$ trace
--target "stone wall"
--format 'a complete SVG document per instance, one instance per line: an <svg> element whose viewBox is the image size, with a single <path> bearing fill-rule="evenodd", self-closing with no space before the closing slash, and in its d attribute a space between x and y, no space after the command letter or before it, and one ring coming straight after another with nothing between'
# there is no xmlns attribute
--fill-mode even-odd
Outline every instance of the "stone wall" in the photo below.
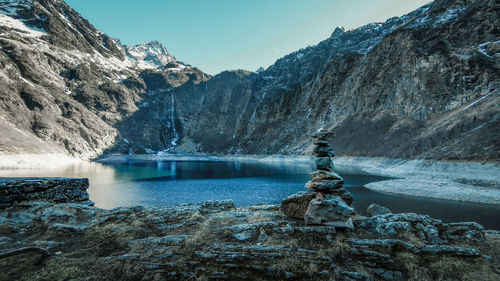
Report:
<svg viewBox="0 0 500 281"><path fill-rule="evenodd" d="M85 178L0 178L0 209L6 208L25 201L44 200L46 201L59 203L66 202L89 202L89 196L86 190L89 186L89 181Z"/></svg>

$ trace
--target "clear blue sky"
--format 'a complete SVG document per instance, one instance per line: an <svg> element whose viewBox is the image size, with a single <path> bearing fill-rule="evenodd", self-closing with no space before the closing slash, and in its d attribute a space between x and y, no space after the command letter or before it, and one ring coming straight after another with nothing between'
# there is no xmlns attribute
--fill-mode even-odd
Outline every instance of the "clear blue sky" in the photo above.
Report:
<svg viewBox="0 0 500 281"><path fill-rule="evenodd" d="M126 44L136 44L148 41L157 40L163 43L172 55L180 60L198 67L208 73L212 74L231 69L245 69L253 71L260 66L267 68L279 58L298 49L317 44L329 37L336 26L343 26L350 29L375 21L384 21L390 17L402 15L430 2L429 0L207 0L66 0L67 3L98 28L112 37L119 38Z"/></svg>

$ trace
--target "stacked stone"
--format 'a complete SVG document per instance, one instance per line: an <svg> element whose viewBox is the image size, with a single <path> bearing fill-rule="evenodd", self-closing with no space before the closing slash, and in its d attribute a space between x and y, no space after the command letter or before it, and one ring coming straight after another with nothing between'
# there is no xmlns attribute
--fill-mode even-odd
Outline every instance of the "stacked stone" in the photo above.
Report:
<svg viewBox="0 0 500 281"><path fill-rule="evenodd" d="M351 206L353 198L349 192L343 188L344 181L341 176L334 172L334 166L332 160L335 155L329 143L329 139L334 135L322 129L313 135L314 143L314 150L316 169L311 175L313 179L306 184L306 188L310 189L315 193L315 198L310 201L304 217L306 224L316 224L329 225L341 228L353 228L352 220L351 216L355 215L355 211Z"/></svg>

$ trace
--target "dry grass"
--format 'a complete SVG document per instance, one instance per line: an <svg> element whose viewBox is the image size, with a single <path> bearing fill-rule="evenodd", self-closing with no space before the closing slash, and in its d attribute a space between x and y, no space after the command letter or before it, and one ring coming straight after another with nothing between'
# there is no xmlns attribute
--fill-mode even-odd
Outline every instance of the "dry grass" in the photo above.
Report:
<svg viewBox="0 0 500 281"><path fill-rule="evenodd" d="M415 235L415 233L406 231L401 233L399 238L406 241L411 244L416 245L414 246L420 247L425 245L425 242L420 238Z"/></svg>
<svg viewBox="0 0 500 281"><path fill-rule="evenodd" d="M351 247L346 241L346 237L342 235L338 234L335 238L335 239L332 243L326 244L326 246L321 247L319 251L318 252L319 255L323 256L327 256L336 259L347 259L351 257Z"/></svg>
<svg viewBox="0 0 500 281"><path fill-rule="evenodd" d="M320 271L318 265L302 260L298 257L294 255L288 256L280 259L276 259L272 269L282 272L295 272L295 273L299 272L303 275L312 276Z"/></svg>
<svg viewBox="0 0 500 281"><path fill-rule="evenodd" d="M433 281L434 280L479 280L488 281L499 280L500 276L492 272L490 267L488 266L488 262L483 258L478 258L467 261L463 259L459 259L454 257L444 257L434 262L429 265L429 273Z"/></svg>
<svg viewBox="0 0 500 281"><path fill-rule="evenodd" d="M400 252L395 255L395 260L398 266L402 272L414 272L418 270L419 268L419 257L414 255L414 254L406 252Z"/></svg>
<svg viewBox="0 0 500 281"><path fill-rule="evenodd" d="M227 239L231 235L230 231L223 228L234 224L234 219L222 219L217 216L212 216L214 217L210 217L204 221L200 221L196 227L190 227L195 230L195 231L186 242L189 244L194 244L205 243L209 242L212 243L215 241ZM214 231L218 229L222 229L221 232Z"/></svg>
<svg viewBox="0 0 500 281"><path fill-rule="evenodd" d="M498 235L494 237L486 237L484 245L480 248L481 252L486 255L490 256L492 259L492 263L499 273L500 273L500 235Z"/></svg>
<svg viewBox="0 0 500 281"><path fill-rule="evenodd" d="M272 267L276 270L283 271L283 272L288 271L290 272L295 271L302 267L303 267L303 262L300 260L295 256L289 256L280 259L276 259L275 263Z"/></svg>
<svg viewBox="0 0 500 281"><path fill-rule="evenodd" d="M262 244L270 246L282 245L286 243L288 246L292 246L299 247L301 244L301 242L295 238L293 238L291 237L285 240L281 236L273 234L271 234L267 237L269 238Z"/></svg>
<svg viewBox="0 0 500 281"><path fill-rule="evenodd" d="M409 253L402 252L396 255L395 259L401 272L406 276L409 281L433 280L431 281L442 280L499 280L500 276L492 271L487 261L483 258L464 258L445 256L434 256L427 258L419 257Z"/></svg>
<svg viewBox="0 0 500 281"><path fill-rule="evenodd" d="M354 272L358 272L364 274L370 275L370 273L366 268L366 267L359 265L354 265L352 271Z"/></svg>

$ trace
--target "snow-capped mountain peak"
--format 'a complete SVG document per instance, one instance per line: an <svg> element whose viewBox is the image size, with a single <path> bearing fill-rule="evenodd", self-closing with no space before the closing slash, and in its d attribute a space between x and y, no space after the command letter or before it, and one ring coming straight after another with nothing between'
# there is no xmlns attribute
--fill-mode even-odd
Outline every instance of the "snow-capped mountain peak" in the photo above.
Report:
<svg viewBox="0 0 500 281"><path fill-rule="evenodd" d="M153 41L132 46L122 45L119 41L115 41L116 43L121 45L125 54L127 58L137 63L140 68L162 68L172 62L176 62L176 58L170 54L163 44L158 41Z"/></svg>
<svg viewBox="0 0 500 281"><path fill-rule="evenodd" d="M331 38L335 38L341 35L346 31L344 27L343 26L339 26L338 28L337 26L331 36Z"/></svg>

